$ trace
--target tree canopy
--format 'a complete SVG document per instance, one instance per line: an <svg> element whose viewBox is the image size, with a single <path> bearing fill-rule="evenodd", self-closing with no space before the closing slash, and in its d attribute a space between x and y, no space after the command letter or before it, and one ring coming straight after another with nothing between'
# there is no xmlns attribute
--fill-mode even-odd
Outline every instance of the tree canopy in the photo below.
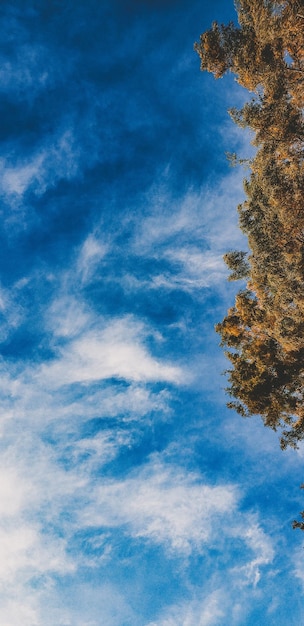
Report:
<svg viewBox="0 0 304 626"><path fill-rule="evenodd" d="M250 99L240 110L233 108L229 113L239 126L252 129L256 154L249 164L250 174L244 182L246 198L238 208L240 228L248 237L249 252L228 251L223 258L231 271L229 280L246 280L246 288L241 289L223 321L215 326L232 367L227 370L229 385L227 391L231 398L228 406L235 409L243 416L261 415L265 425L281 432L281 447L295 446L304 436L304 197L303 155L304 127L304 0L236 0L238 23L225 25L214 22L209 30L203 33L195 47L201 61L201 69L211 72L218 78L231 71L239 83L251 93Z"/></svg>

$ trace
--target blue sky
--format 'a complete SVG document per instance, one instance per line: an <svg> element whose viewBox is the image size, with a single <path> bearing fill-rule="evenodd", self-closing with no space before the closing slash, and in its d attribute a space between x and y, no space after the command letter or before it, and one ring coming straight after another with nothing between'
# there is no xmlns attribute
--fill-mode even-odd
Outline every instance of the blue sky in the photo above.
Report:
<svg viewBox="0 0 304 626"><path fill-rule="evenodd" d="M224 151L250 154L249 136L235 127L225 111L243 101L246 95L230 76L217 82L200 72L193 44L214 19L225 22L236 17L232 1L218 0L209 3L196 0L142 0L30 1L1 2L0 85L1 186L0 257L1 372L0 381L0 616L2 626L261 626L298 625L302 621L304 573L302 533L291 530L291 523L303 506L299 486L303 479L304 449L280 451L278 434L265 430L259 419L243 420L225 407L225 361L213 328L233 303L236 286L228 282L222 254L230 249L244 249L246 242L237 228L236 205L243 200L243 170L229 168Z"/></svg>

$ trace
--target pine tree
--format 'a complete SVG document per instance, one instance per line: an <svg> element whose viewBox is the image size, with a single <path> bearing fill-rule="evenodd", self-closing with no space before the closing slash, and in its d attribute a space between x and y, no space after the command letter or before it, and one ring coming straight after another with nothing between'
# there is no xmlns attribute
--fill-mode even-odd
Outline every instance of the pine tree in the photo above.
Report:
<svg viewBox="0 0 304 626"><path fill-rule="evenodd" d="M223 258L231 271L229 280L247 279L247 287L237 294L235 304L216 328L231 365L227 373L229 384L227 391L232 399L227 405L245 416L260 414L265 424L274 429L281 429L281 446L296 446L298 441L304 438L304 240L304 218L303 203L304 191L303 152L304 130L303 114L304 102L304 0L237 0L238 26L231 21L227 26L214 22L209 30L202 34L195 48L200 57L202 69L213 73L216 79L231 71L238 82L252 94L251 99L239 110L233 107L229 114L239 126L252 129L254 135L253 142L257 149L255 156L249 163L251 172L244 184L246 199L238 208L240 227L248 237L249 253L234 251L227 252Z"/></svg>

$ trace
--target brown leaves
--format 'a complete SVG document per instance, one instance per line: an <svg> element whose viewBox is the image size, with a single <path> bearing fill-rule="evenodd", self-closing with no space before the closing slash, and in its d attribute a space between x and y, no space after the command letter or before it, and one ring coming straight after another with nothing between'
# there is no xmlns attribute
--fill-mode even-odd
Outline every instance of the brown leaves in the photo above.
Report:
<svg viewBox="0 0 304 626"><path fill-rule="evenodd" d="M260 414L265 424L274 429L284 425L281 447L294 446L298 440L304 438L304 411L303 406L304 384L304 182L303 157L304 125L303 121L304 49L304 21L299 18L299 4L297 0L265 2L258 0L238 0L237 7L240 27L219 25L215 22L210 30L203 34L197 47L203 67L219 78L228 70L233 72L241 85L257 95L240 110L232 109L230 113L236 123L255 131L254 143L258 149L254 159L250 162L251 175L245 183L246 201L238 207L241 228L247 235L251 254L234 251L226 253L224 258L231 271L230 279L247 279L247 289L240 291L236 297L235 305L216 329L221 336L221 344L229 349L227 355L233 367L228 371L229 395L235 399L228 404L243 415Z"/></svg>

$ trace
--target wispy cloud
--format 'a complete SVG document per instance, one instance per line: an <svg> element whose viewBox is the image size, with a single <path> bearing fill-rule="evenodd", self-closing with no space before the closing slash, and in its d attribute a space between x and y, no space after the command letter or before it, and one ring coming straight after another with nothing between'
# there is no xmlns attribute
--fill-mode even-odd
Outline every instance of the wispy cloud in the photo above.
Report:
<svg viewBox="0 0 304 626"><path fill-rule="evenodd" d="M15 53L13 58L3 55L0 61L0 91L7 93L13 93L17 97L33 100L39 92L49 86L53 81L56 69L50 60L52 56L50 51L45 46L38 44L28 43L22 40L27 38L27 34L25 30L20 27L20 22L12 20L5 20L6 36L8 40L12 30L19 30L19 34L21 42L14 47Z"/></svg>
<svg viewBox="0 0 304 626"><path fill-rule="evenodd" d="M202 484L198 476L183 473L178 467L157 466L153 464L143 468L140 474L122 481L112 481L97 488L94 499L94 508L88 510L83 521L90 525L97 525L113 527L127 524L131 536L145 538L155 543L165 544L170 549L187 555L194 549L200 550L203 545L207 543L212 533L212 520L227 513L236 507L237 496L234 487L229 485L212 487Z"/></svg>
<svg viewBox="0 0 304 626"><path fill-rule="evenodd" d="M94 234L90 234L86 239L83 244L80 250L77 261L77 269L80 275L82 282L87 283L94 275L95 271L98 267L101 261L107 253L109 246L102 241Z"/></svg>
<svg viewBox="0 0 304 626"><path fill-rule="evenodd" d="M249 561L246 565L237 568L237 576L242 585L245 584L250 584L257 585L261 577L261 567L266 565L272 562L274 557L274 549L270 540L265 533L254 520L253 520L249 527L244 531L242 536L245 543L254 555L253 559Z"/></svg>
<svg viewBox="0 0 304 626"><path fill-rule="evenodd" d="M42 366L41 371L37 373L37 377L44 386L59 386L67 384L87 382L115 377L133 381L165 381L179 383L183 382L188 375L177 366L162 362L152 357L143 344L143 325L128 317L112 321L102 329L97 328L84 333L59 351L59 357L52 363Z"/></svg>
<svg viewBox="0 0 304 626"><path fill-rule="evenodd" d="M157 196L152 188L146 200L148 207L142 220L138 220L134 230L134 236L129 249L129 253L142 257L166 261L168 265L163 273L155 272L150 281L151 288L178 288L192 291L221 282L227 277L227 271L222 257L227 248L246 248L246 242L237 228L236 206L243 198L241 171L233 171L221 179L220 184L214 188L211 182L202 186L201 191L192 190L176 201L163 185L161 193ZM126 285L133 284L127 276ZM149 287L147 281L144 287Z"/></svg>
<svg viewBox="0 0 304 626"><path fill-rule="evenodd" d="M223 605L224 603L223 590L216 590L202 600L198 600L178 605L175 606L168 610L167 615L154 622L149 623L147 626L212 626L223 623L222 619L227 619L227 615Z"/></svg>
<svg viewBox="0 0 304 626"><path fill-rule="evenodd" d="M80 159L80 151L77 136L70 124L66 128L60 129L57 134L46 139L29 157L17 158L12 159L12 155L8 154L6 158L3 157L0 162L0 177L2 193L7 202L12 208L21 207L24 194L29 190L33 191L37 196L43 195L47 189L51 188L57 184L61 179L70 179L75 177L79 173Z"/></svg>

